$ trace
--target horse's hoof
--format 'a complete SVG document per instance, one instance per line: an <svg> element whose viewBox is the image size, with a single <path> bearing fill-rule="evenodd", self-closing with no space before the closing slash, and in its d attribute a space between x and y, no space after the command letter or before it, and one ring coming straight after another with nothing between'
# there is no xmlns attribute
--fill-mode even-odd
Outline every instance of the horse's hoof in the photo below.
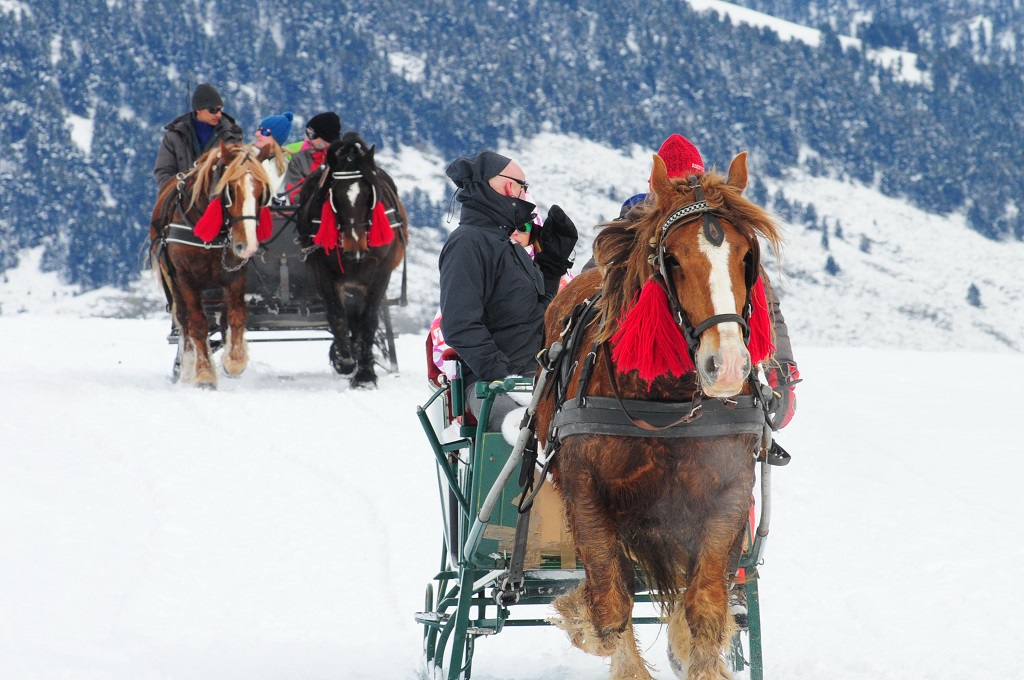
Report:
<svg viewBox="0 0 1024 680"><path fill-rule="evenodd" d="M376 375L371 372L368 374L360 370L351 380L351 387L355 389L375 389L377 386L377 380Z"/></svg>
<svg viewBox="0 0 1024 680"><path fill-rule="evenodd" d="M338 360L331 362L332 367L337 374L343 376L348 376L353 374L358 364L353 360Z"/></svg>
<svg viewBox="0 0 1024 680"><path fill-rule="evenodd" d="M216 383L210 382L197 382L195 385L196 388L205 390L216 391L217 387Z"/></svg>
<svg viewBox="0 0 1024 680"><path fill-rule="evenodd" d="M336 373L343 376L347 376L352 374L356 371L358 364L356 360L350 356L342 356L332 344L329 355L331 365Z"/></svg>
<svg viewBox="0 0 1024 680"><path fill-rule="evenodd" d="M222 362L222 366L224 375L229 378L234 379L240 378L247 367L247 362Z"/></svg>

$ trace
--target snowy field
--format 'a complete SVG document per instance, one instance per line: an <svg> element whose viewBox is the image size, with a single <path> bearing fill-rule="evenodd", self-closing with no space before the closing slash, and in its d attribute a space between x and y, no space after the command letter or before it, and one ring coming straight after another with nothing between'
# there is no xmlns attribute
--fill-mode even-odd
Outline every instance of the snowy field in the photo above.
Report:
<svg viewBox="0 0 1024 680"><path fill-rule="evenodd" d="M168 382L174 349L164 343L168 320L79 318L71 315L5 314L0 319L0 673L3 680L412 679L418 676L421 634L412 617L438 564L441 532L432 456L413 413L426 396L422 336L400 337L401 376L382 378L377 391L354 391L328 371L325 343L253 344L251 368L237 381L222 378L218 392L198 391ZM1024 677L1016 654L1024 629L1016 610L1015 569L1024 559L1018 459L1024 448L1015 425L1023 355L800 348L799 415L780 438L795 460L774 475L774 516L761 581L766 679L1000 679ZM475 679L544 680L606 677L605 663L571 648L561 631L512 629L477 644ZM641 640L658 678L670 678L663 630L646 625Z"/></svg>

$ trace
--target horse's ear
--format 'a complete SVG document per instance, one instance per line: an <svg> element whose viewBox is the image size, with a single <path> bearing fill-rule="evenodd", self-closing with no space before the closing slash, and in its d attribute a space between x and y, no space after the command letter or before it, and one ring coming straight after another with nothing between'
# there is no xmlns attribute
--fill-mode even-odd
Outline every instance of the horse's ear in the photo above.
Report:
<svg viewBox="0 0 1024 680"><path fill-rule="evenodd" d="M374 158L375 150L375 145L371 146L366 154L366 157L371 160Z"/></svg>
<svg viewBox="0 0 1024 680"><path fill-rule="evenodd" d="M653 166L650 181L650 185L653 193L657 196L673 190L673 185L668 177L666 164L658 154L653 154Z"/></svg>
<svg viewBox="0 0 1024 680"><path fill-rule="evenodd" d="M747 151L742 151L732 161L729 168L727 184L736 187L742 191L747 186L748 176L746 161L747 155Z"/></svg>

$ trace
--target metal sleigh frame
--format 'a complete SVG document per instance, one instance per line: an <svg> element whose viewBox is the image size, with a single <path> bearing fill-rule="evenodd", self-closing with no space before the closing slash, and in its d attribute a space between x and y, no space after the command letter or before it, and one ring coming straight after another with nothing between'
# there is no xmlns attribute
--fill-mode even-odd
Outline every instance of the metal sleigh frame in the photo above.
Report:
<svg viewBox="0 0 1024 680"><path fill-rule="evenodd" d="M514 476L522 461L529 430L521 431L515 447L509 446L502 434L484 430L495 397L501 393L533 391L532 409L543 390L546 375L543 371L536 387L530 379L512 379L477 385L477 396L484 398L478 426L464 426L454 417L464 413L463 382L460 376L438 389L416 412L435 457L444 528L440 570L426 589L424 610L415 614L415 620L423 626L425 677L464 680L470 679L476 639L501 632L505 627L549 625L550 606L544 607L544 613L522 615L532 605L550 605L555 598L574 589L585 577L573 554L571 569L547 556L537 568L527 568L513 598L506 597L513 554L490 537L496 530L508 532L517 524L519 479ZM760 518L755 528L752 514L739 565L745 572L744 587L747 605L747 626L738 626L726 651L727 661L734 672L747 672L751 680L763 680L763 666L757 566L762 565L771 512L770 483L771 465L760 462ZM657 593L651 592L638 573L635 599L638 604L657 602ZM634 614L633 624L662 624L663 617Z"/></svg>

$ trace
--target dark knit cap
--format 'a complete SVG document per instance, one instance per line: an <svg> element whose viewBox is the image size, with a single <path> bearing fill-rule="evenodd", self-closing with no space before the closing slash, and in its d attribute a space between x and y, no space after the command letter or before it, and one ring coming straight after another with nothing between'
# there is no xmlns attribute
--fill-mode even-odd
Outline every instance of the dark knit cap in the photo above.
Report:
<svg viewBox="0 0 1024 680"><path fill-rule="evenodd" d="M446 173L459 188L466 189L473 181L485 184L492 178L498 175L511 163L511 159L492 151L486 150L480 152L475 158L461 157L452 162L447 168Z"/></svg>
<svg viewBox="0 0 1024 680"><path fill-rule="evenodd" d="M202 83L197 86L192 96L192 110L196 111L206 109L224 106L223 101L218 91L211 85L207 83Z"/></svg>
<svg viewBox="0 0 1024 680"><path fill-rule="evenodd" d="M311 130L321 138L328 142L334 142L339 140L341 136L341 123L340 119L336 113L328 111L314 115L307 123L306 127Z"/></svg>

